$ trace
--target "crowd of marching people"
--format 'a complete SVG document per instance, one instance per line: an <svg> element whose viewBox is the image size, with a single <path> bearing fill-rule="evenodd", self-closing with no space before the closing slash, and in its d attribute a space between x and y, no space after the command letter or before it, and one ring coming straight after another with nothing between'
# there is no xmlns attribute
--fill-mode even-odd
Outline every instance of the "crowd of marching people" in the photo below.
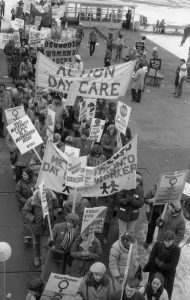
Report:
<svg viewBox="0 0 190 300"><path fill-rule="evenodd" d="M157 183L148 193L144 194L143 179L141 172L136 172L136 189L124 190L114 194L102 197L82 197L79 192L75 201L75 209L73 213L73 195L66 195L47 189L46 195L52 232L50 236L48 219L43 217L43 213L40 192L36 186L36 182L46 148L48 138L47 133L47 112L48 108L55 112L55 125L52 144L64 153L66 145L80 149L80 156L87 156L87 166L96 167L112 157L119 149L129 143L132 139L132 134L129 126L125 134L119 133L115 125L115 120L117 105L113 100L108 102L104 99L97 99L95 117L105 121L102 137L99 143L93 143L88 139L90 132L90 124L87 120L81 124L79 120L81 96L77 96L73 106L67 106L67 95L35 86L35 75L36 51L28 45L26 40L22 38L21 30L21 48L16 48L13 39L7 43L4 50L7 57L9 76L13 78L14 87L8 92L4 84L0 84L0 102L1 106L0 115L0 136L4 137L4 126L5 120L4 109L23 105L26 112L44 142L36 148L36 153L32 151L21 154L9 132L5 137L10 156L11 165L16 186L16 198L23 221L23 242L26 248L32 246L34 266L41 269L41 275L28 283L28 294L26 299L36 300L40 298L51 272L84 278L74 298L63 298L61 299L94 300L171 300L176 270L180 257L180 244L184 239L187 220L190 220L190 212L189 199L183 198L179 201L169 203L164 214L164 205L154 205ZM132 77L132 86L131 91L132 101L140 102L143 89L145 76L148 68L147 51L145 44L146 37L142 38L144 45L140 50L136 48L130 50L124 61L136 60L135 72ZM81 233L82 220L85 208L92 208L102 206L108 207L102 233ZM115 43L113 33L109 33L106 45L104 63L105 67L110 66L111 61L122 62L121 55L125 42L123 36L120 31ZM142 210L141 209L146 203L148 230L144 241L139 241L135 228ZM118 222L118 238L111 246L109 242L109 235L113 219ZM83 66L80 54L80 44L84 34L84 30L78 30L78 52L76 56L76 62L82 74ZM89 36L90 55L94 54L97 38L94 29ZM134 245L128 273L128 278L125 283L125 270L131 244ZM145 263L141 261L140 248L142 242L148 259ZM159 229L157 239L152 247L156 226ZM101 260L109 252L108 264ZM183 61L179 73L183 71L185 62ZM158 55L156 48L151 56Z"/></svg>

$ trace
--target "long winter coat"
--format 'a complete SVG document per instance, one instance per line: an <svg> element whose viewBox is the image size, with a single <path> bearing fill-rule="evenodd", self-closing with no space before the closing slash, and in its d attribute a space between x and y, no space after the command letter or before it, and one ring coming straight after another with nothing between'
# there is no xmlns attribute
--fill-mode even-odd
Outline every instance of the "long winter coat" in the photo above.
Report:
<svg viewBox="0 0 190 300"><path fill-rule="evenodd" d="M143 270L145 272L149 272L149 278L150 278L157 272L162 273L164 277L165 281L165 287L168 293L169 299L170 299L172 292L176 269L179 260L180 254L180 248L177 246L173 244L170 247L166 248L164 244L165 243L162 243L156 242L152 249L151 253L150 254L148 263L145 266ZM159 266L156 257L160 261Z"/></svg>
<svg viewBox="0 0 190 300"><path fill-rule="evenodd" d="M167 210L164 217L164 219L163 224L158 233L157 241L162 242L164 239L164 235L167 230L171 230L175 233L176 237L174 243L176 244L174 245L179 245L182 240L183 240L185 232L185 220L181 212L175 216L172 216Z"/></svg>
<svg viewBox="0 0 190 300"><path fill-rule="evenodd" d="M132 84L132 89L139 90L143 90L144 86L144 81L146 73L146 70L143 68L139 68L141 69L138 69L135 75L133 80L134 80Z"/></svg>
<svg viewBox="0 0 190 300"><path fill-rule="evenodd" d="M89 287L86 283L86 280L83 281L76 296L76 300L110 300L110 296L113 290L111 280L107 277L109 276L104 275L106 278L106 283L108 283L104 285L100 285L96 290L93 285L92 287L91 284Z"/></svg>
<svg viewBox="0 0 190 300"><path fill-rule="evenodd" d="M119 239L113 244L110 250L109 263L109 267L112 277L122 277L124 276L126 264L128 256L129 250L124 247L121 241L121 239Z"/></svg>
<svg viewBox="0 0 190 300"><path fill-rule="evenodd" d="M119 206L117 217L122 220L126 222L133 221L137 220L139 215L139 208L143 206L144 202L144 195L143 188L139 185L135 188L137 189L129 190L123 190L116 195L116 202Z"/></svg>
<svg viewBox="0 0 190 300"><path fill-rule="evenodd" d="M15 195L17 200L19 204L19 208L22 209L24 206L28 198L30 198L33 194L35 183L34 179L32 177L32 179L25 181L27 180L22 179L17 182L16 187L16 191Z"/></svg>
<svg viewBox="0 0 190 300"><path fill-rule="evenodd" d="M80 245L82 241L82 238L80 237L76 239L71 247L70 254L73 259L71 269L71 276L82 277L88 272L92 264L93 264L98 260L99 260L102 254L102 250L100 242L95 236L94 239L90 247L89 248L89 252L90 252L89 256L84 258L84 257L81 256L81 252L84 251L82 247Z"/></svg>
<svg viewBox="0 0 190 300"><path fill-rule="evenodd" d="M35 191L32 197L29 198L26 202L22 210L24 216L29 222L31 231L36 235L42 235L44 234L49 235L49 229L47 219L46 217L44 220L42 210L41 201L38 195L39 191ZM52 196L52 199L48 201L48 206L50 219L51 225L53 228L54 220L54 219L56 215L56 211L58 207L58 203L56 198Z"/></svg>

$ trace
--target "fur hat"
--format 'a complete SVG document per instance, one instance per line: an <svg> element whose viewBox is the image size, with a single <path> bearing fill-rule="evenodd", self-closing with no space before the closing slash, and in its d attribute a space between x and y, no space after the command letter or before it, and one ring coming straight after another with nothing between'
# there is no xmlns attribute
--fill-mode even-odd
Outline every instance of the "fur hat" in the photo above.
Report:
<svg viewBox="0 0 190 300"><path fill-rule="evenodd" d="M75 213L68 213L66 217L65 218L66 222L70 222L68 221L72 222L75 226L79 223L79 216Z"/></svg>
<svg viewBox="0 0 190 300"><path fill-rule="evenodd" d="M110 131L108 130L112 129L116 130L116 126L113 124L112 124L107 127L107 131Z"/></svg>
<svg viewBox="0 0 190 300"><path fill-rule="evenodd" d="M61 139L61 135L59 133L55 133L53 136L53 143L59 143L59 142Z"/></svg>
<svg viewBox="0 0 190 300"><path fill-rule="evenodd" d="M106 272L106 268L104 264L100 262L98 262L94 263L90 268L90 271L93 273L99 273L104 274Z"/></svg>

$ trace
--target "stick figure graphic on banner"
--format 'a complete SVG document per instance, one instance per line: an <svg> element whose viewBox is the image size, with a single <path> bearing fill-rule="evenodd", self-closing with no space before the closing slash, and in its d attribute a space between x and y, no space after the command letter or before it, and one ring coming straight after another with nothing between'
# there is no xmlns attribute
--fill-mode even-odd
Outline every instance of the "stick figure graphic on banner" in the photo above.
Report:
<svg viewBox="0 0 190 300"><path fill-rule="evenodd" d="M72 189L71 187L67 186L64 184L62 186L63 188L62 193L64 194L65 193L70 194Z"/></svg>
<svg viewBox="0 0 190 300"><path fill-rule="evenodd" d="M120 186L114 183L116 182L113 180L112 180L110 185L106 185L108 184L104 182L100 188L101 190L102 188L102 194L106 194L117 192L118 192L118 189L115 188ZM108 192L110 193L108 193L107 189L110 189L111 187L111 191Z"/></svg>

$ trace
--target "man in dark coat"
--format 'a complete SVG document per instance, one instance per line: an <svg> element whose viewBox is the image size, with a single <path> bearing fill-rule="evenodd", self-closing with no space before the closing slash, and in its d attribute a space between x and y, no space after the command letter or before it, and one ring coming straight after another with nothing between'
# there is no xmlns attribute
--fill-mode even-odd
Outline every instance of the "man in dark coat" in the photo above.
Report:
<svg viewBox="0 0 190 300"><path fill-rule="evenodd" d="M175 236L175 235L171 230L167 230L164 236L164 241L160 243L161 242L156 242L152 249L151 253L150 254L148 263L145 266L143 270L145 272L149 272L149 280L156 272L160 273L164 276L165 282L165 288L168 294L169 300L171 299L173 288L174 281L176 270L177 265L179 261L180 253L180 248L174 244Z"/></svg>
<svg viewBox="0 0 190 300"><path fill-rule="evenodd" d="M181 42L180 47L183 46L183 45L188 37L189 37L190 33L190 23L189 25L185 27L183 36Z"/></svg>

